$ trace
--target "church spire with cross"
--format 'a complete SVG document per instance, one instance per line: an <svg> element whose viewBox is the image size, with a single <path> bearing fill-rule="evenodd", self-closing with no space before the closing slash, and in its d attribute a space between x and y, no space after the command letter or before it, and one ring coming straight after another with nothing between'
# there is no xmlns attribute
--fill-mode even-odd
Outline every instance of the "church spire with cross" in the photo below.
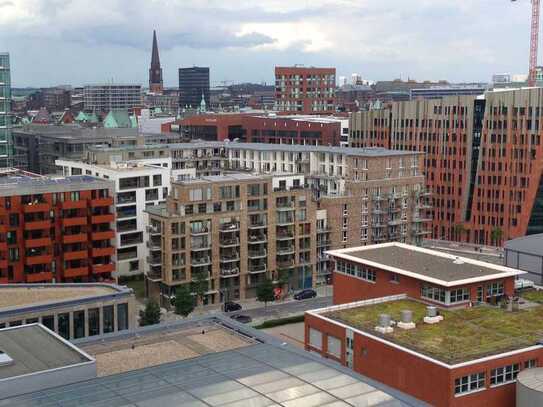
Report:
<svg viewBox="0 0 543 407"><path fill-rule="evenodd" d="M153 35L152 54L151 63L149 71L149 90L154 93L158 93L161 94L163 90L163 86L162 71L160 64L159 54L156 33L153 29Z"/></svg>

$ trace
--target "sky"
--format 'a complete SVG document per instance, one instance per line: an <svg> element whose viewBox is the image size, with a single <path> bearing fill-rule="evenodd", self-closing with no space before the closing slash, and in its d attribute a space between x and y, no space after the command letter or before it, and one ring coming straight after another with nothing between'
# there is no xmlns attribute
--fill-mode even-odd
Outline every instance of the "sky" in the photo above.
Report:
<svg viewBox="0 0 543 407"><path fill-rule="evenodd" d="M75 86L107 82L147 84L153 32L156 28L165 86L177 86L177 68L196 65L210 67L212 85L235 82L273 82L274 65L336 66L338 78L356 73L369 80L403 79L465 81L489 81L494 73L526 73L529 54L530 0L488 0L135 0L0 0L0 52L9 51L11 60L12 87L67 85Z"/></svg>

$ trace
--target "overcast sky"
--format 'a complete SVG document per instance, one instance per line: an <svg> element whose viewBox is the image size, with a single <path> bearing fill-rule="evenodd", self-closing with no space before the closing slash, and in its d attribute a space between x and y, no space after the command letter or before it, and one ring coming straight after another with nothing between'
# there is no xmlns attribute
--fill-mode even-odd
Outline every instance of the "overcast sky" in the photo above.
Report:
<svg viewBox="0 0 543 407"><path fill-rule="evenodd" d="M338 76L359 73L363 78L375 80L403 78L461 81L489 81L493 73L526 73L528 65L530 0L523 0L513 3L508 0L163 0L0 0L0 51L10 51L13 86L47 86L59 84L77 85L108 81L147 84L153 28L157 30L161 62L166 86L177 86L177 68L195 65L210 66L212 84L228 81L272 82L274 66L299 64L336 67Z"/></svg>

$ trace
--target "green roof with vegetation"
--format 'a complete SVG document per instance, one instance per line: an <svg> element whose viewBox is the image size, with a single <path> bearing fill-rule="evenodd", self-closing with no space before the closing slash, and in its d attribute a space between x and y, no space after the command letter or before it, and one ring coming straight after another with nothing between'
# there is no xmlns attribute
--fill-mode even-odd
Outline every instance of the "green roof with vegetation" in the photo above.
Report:
<svg viewBox="0 0 543 407"><path fill-rule="evenodd" d="M513 312L499 307L484 305L453 310L439 310L444 319L439 323L430 325L423 322L427 305L417 301L405 299L335 311L324 314L324 316L390 341L448 364L454 364L535 345L543 338L543 306L539 305ZM405 330L395 327L391 334L381 334L375 331L380 314L389 314L393 320L400 321L401 310L413 310L413 320L417 325L415 329Z"/></svg>

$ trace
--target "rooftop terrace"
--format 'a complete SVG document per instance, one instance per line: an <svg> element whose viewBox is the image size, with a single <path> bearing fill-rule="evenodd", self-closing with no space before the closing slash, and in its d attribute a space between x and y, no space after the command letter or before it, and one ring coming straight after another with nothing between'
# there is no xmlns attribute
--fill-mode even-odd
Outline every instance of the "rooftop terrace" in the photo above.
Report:
<svg viewBox="0 0 543 407"><path fill-rule="evenodd" d="M430 325L423 322L426 311L426 304L409 299L402 299L374 304L363 305L345 309L323 309L319 314L326 317L420 353L450 365L536 345L543 337L543 305L537 305L514 312L500 308L485 305L476 307L451 310L440 310L440 314L444 317L443 321ZM389 314L393 320L399 321L401 310L413 310L413 320L417 328L410 330L395 328L391 334L380 334L375 330L380 314Z"/></svg>

